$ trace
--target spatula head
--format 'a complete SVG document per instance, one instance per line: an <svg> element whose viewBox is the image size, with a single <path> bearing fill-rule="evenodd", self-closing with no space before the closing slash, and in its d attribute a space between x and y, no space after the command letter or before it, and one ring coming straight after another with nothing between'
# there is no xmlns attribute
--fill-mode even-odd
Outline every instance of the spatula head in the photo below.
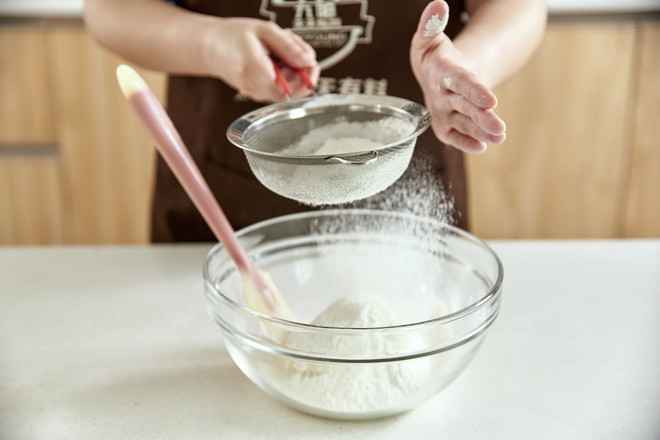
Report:
<svg viewBox="0 0 660 440"><path fill-rule="evenodd" d="M266 295L262 294L252 278L245 273L241 272L241 277L244 293L248 307L252 310L267 315L290 321L295 321L294 315L271 279L267 273L257 269L258 274L262 279L266 287L271 292L266 292ZM265 324L265 329L268 336L274 340L279 341L286 337L287 332L273 325ZM264 296L269 297L273 299L273 307L264 301Z"/></svg>

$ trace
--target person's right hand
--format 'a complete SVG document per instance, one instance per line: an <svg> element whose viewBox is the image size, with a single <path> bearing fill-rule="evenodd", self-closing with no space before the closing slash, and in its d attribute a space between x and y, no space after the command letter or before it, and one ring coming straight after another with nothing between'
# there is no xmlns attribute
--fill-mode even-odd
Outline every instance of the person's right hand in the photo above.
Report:
<svg viewBox="0 0 660 440"><path fill-rule="evenodd" d="M305 96L311 93L291 67L308 69L312 80L315 84L320 74L314 49L291 30L286 30L269 21L247 18L222 18L215 26L211 26L206 36L204 56L208 63L207 69L210 74L219 78L235 89L257 101L280 101L284 99L282 92L277 85L272 56L281 61L281 71L289 83L294 98Z"/></svg>

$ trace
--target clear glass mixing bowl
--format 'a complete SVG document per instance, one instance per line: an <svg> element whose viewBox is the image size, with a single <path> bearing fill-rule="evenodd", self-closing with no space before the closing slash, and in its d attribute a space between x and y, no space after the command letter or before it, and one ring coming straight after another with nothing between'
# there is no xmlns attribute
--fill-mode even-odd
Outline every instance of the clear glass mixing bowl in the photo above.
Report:
<svg viewBox="0 0 660 440"><path fill-rule="evenodd" d="M386 416L410 410L435 395L455 379L472 359L499 311L504 270L499 258L482 240L458 228L430 219L386 211L356 210L327 210L285 216L259 223L238 232L240 240L255 263L269 274L296 316L296 321L286 321L252 311L246 307L238 271L222 246L218 244L209 252L203 268L208 312L220 327L229 354L246 376L267 393L284 403L305 412L325 417L345 419L366 419ZM388 324L365 329L312 324L317 315L340 298L355 294L366 294L387 305L391 320Z"/></svg>

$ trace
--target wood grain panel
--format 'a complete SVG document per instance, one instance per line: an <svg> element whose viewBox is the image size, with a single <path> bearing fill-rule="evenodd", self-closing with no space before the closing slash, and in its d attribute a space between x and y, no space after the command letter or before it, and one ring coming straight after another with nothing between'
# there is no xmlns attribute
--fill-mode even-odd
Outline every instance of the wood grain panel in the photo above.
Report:
<svg viewBox="0 0 660 440"><path fill-rule="evenodd" d="M656 24L641 25L639 32L638 71L639 77L636 96L633 151L629 190L626 199L624 237L660 237L660 76L660 25Z"/></svg>
<svg viewBox="0 0 660 440"><path fill-rule="evenodd" d="M155 151L143 128L126 103L117 84L115 70L122 60L99 47L82 28L60 28L53 30L49 37L49 51L52 55L51 65L57 90L54 98L57 111L64 181L64 216L67 220L66 241L73 243L145 243L149 241L149 224ZM140 71L161 100L164 94L165 75Z"/></svg>
<svg viewBox="0 0 660 440"><path fill-rule="evenodd" d="M60 176L56 156L49 158L0 158L0 245L25 245L60 244L64 242L60 190Z"/></svg>
<svg viewBox="0 0 660 440"><path fill-rule="evenodd" d="M55 136L51 114L51 103L49 97L49 86L46 61L46 43L44 33L38 29L2 28L0 32L0 147L12 147L30 146L30 144L53 144Z"/></svg>
<svg viewBox="0 0 660 440"><path fill-rule="evenodd" d="M554 24L549 27L541 47L527 66L513 79L496 90L500 103L497 110L507 124L507 140L504 145L491 147L486 153L468 158L471 229L483 238L585 238L614 236L616 230L617 206L627 163L625 133L629 118L626 114L630 84L635 30L633 24L582 24L578 26L567 24Z"/></svg>

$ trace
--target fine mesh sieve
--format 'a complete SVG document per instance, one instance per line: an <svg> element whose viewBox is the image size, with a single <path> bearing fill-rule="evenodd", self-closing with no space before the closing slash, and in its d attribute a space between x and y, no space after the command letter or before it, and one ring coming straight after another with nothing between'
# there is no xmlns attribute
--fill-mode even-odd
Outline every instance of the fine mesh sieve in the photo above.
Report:
<svg viewBox="0 0 660 440"><path fill-rule="evenodd" d="M248 163L259 181L273 192L308 205L342 204L368 197L385 189L401 176L409 164L417 138L429 126L430 118L426 109L418 104L398 97L369 95L325 95L318 97L301 99L270 105L247 114L233 122L227 131L228 140L245 151ZM348 152L325 154L317 152L322 146L340 140L367 139L371 141L366 147Z"/></svg>

